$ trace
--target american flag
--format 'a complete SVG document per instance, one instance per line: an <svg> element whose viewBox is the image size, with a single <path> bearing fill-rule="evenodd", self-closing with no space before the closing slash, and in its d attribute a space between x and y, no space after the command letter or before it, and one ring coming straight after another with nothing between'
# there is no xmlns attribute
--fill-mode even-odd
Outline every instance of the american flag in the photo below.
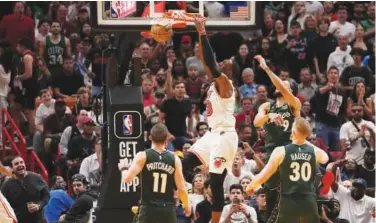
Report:
<svg viewBox="0 0 376 223"><path fill-rule="evenodd" d="M248 7L246 6L230 6L230 18L239 19L248 19L249 15Z"/></svg>

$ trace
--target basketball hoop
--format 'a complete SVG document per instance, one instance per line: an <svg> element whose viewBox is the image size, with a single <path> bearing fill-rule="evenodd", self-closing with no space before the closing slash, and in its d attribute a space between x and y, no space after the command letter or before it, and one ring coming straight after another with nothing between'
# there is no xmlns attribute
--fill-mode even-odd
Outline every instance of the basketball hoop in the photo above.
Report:
<svg viewBox="0 0 376 223"><path fill-rule="evenodd" d="M194 22L195 18L203 18L203 16L197 13L188 13L183 10L169 10L168 12L160 13L154 13L159 17L152 18L151 25L157 25L170 26L174 29L183 29L187 27L187 23L190 22ZM150 31L144 31L140 33L142 34L141 35L145 37L150 37L152 36Z"/></svg>

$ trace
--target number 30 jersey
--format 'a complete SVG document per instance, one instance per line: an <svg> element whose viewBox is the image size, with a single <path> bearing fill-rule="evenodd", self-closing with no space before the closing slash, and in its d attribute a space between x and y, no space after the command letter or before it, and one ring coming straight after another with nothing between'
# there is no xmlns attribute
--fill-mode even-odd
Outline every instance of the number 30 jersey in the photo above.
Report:
<svg viewBox="0 0 376 223"><path fill-rule="evenodd" d="M175 171L175 155L169 151L165 151L160 153L153 149L145 149L146 156L146 160L145 164L141 173L141 204L175 204L174 191L176 188L174 177Z"/></svg>
<svg viewBox="0 0 376 223"><path fill-rule="evenodd" d="M235 124L236 120L234 116L235 102L236 101L235 97L235 93L234 89L231 98L221 98L215 86L215 82L213 82L207 92L207 97L205 101L207 116L208 123L209 127L213 130L220 129L235 129Z"/></svg>
<svg viewBox="0 0 376 223"><path fill-rule="evenodd" d="M278 126L274 123L269 121L264 125L265 133L265 139L266 161L268 161L272 152L276 147L286 145L291 142L290 138L292 126L295 118L291 106L287 103L279 107L276 106L276 103L272 103L270 106L270 110L269 113L280 114L283 119L283 126Z"/></svg>
<svg viewBox="0 0 376 223"><path fill-rule="evenodd" d="M298 145L294 144L290 144L285 146L285 154L284 159L280 165L279 168L281 192L282 195L306 195L308 194L315 195L316 191L315 189L314 182L316 174L316 157L314 147L308 144Z"/></svg>

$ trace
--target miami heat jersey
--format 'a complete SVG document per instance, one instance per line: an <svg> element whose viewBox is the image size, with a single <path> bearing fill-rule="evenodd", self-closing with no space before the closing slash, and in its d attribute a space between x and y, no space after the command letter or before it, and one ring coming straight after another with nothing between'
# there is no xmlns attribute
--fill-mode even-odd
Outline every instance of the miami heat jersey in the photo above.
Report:
<svg viewBox="0 0 376 223"><path fill-rule="evenodd" d="M207 115L207 119L209 127L213 130L218 129L224 129L235 128L235 123L236 121L234 116L235 102L236 101L235 97L235 93L234 89L231 98L221 98L215 86L215 82L213 82L208 90L207 95L205 102Z"/></svg>

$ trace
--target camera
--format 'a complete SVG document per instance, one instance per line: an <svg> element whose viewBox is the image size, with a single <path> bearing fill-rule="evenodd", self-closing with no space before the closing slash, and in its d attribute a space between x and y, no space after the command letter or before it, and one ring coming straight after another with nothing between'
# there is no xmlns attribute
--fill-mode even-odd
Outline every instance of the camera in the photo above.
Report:
<svg viewBox="0 0 376 223"><path fill-rule="evenodd" d="M317 199L317 205L318 207L319 215L322 216L322 208L323 208L325 212L327 217L332 221L333 221L338 218L340 210L340 205L339 201L333 198L331 199L319 198L321 199Z"/></svg>

